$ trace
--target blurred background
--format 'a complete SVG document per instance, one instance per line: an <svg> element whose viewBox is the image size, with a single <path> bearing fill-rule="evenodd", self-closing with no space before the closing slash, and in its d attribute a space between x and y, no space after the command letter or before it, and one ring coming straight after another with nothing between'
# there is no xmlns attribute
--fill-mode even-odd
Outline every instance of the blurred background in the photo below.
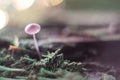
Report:
<svg viewBox="0 0 120 80"><path fill-rule="evenodd" d="M42 30L39 34L43 37L41 38L46 38L49 36L55 37L59 35L67 35L70 33L79 34L83 33L87 35L92 35L96 37L98 37L103 40L108 40L119 39L120 37L119 33L120 31L120 17L119 13L120 9L120 4L119 6L120 1L118 0L0 0L0 37L3 38L8 39L12 38L11 39L15 36L22 37L26 36L25 32L24 31L25 26L30 23L36 23L41 24Z"/></svg>

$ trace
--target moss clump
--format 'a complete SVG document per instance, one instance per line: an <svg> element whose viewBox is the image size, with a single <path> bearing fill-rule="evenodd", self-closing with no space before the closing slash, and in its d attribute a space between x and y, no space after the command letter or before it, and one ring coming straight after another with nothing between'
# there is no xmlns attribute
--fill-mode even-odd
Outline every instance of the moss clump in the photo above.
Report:
<svg viewBox="0 0 120 80"><path fill-rule="evenodd" d="M68 60L64 60L63 54L57 54L57 52L49 53L46 55L41 56L43 57L40 61L36 59L31 58L30 56L26 54L27 55L21 55L21 56L19 55L20 58L19 59L15 58L18 53L13 53L16 55L14 56L9 54L9 51L6 49L2 49L0 53L0 80L90 80L90 77L82 73L85 71L83 64L79 62L71 62ZM112 80L116 80L113 78L109 79ZM106 80L108 79L104 79L102 80ZM102 75L101 78L103 77Z"/></svg>

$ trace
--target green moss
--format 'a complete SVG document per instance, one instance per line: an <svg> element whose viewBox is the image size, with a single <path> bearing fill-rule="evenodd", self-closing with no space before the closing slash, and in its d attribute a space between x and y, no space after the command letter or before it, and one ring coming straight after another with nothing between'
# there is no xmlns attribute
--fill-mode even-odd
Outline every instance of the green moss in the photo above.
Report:
<svg viewBox="0 0 120 80"><path fill-rule="evenodd" d="M0 59L1 59L0 66L0 80L89 80L89 77L82 73L83 72L85 71L83 64L79 62L71 62L68 60L64 60L64 58L63 54L57 54L57 52L49 53L47 55L43 55L43 57L40 62L39 60L30 58L29 55L20 56L19 55L20 59L13 58L15 57L11 55L8 56L10 57L6 57L9 53L9 51L8 50L4 51L1 50ZM104 76L100 76L104 78L105 78L105 74ZM116 79L112 79L110 80L114 80ZM17 54L16 52L15 54Z"/></svg>

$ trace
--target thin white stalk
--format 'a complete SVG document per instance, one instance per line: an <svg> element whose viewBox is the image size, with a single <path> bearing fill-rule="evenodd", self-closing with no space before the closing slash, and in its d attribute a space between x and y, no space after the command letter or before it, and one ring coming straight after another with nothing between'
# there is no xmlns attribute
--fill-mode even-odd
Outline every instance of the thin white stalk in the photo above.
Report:
<svg viewBox="0 0 120 80"><path fill-rule="evenodd" d="M39 59L41 59L41 55L38 45L37 41L36 36L37 35L33 34L34 44L39 57Z"/></svg>

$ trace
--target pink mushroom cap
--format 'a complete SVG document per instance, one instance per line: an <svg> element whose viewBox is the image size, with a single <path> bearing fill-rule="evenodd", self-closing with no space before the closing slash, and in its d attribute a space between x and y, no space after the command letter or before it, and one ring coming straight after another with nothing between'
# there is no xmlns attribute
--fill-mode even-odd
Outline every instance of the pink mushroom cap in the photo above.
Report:
<svg viewBox="0 0 120 80"><path fill-rule="evenodd" d="M41 26L40 25L35 23L30 23L32 24L28 24L25 28L25 32L30 35L32 35L36 34L41 30Z"/></svg>

